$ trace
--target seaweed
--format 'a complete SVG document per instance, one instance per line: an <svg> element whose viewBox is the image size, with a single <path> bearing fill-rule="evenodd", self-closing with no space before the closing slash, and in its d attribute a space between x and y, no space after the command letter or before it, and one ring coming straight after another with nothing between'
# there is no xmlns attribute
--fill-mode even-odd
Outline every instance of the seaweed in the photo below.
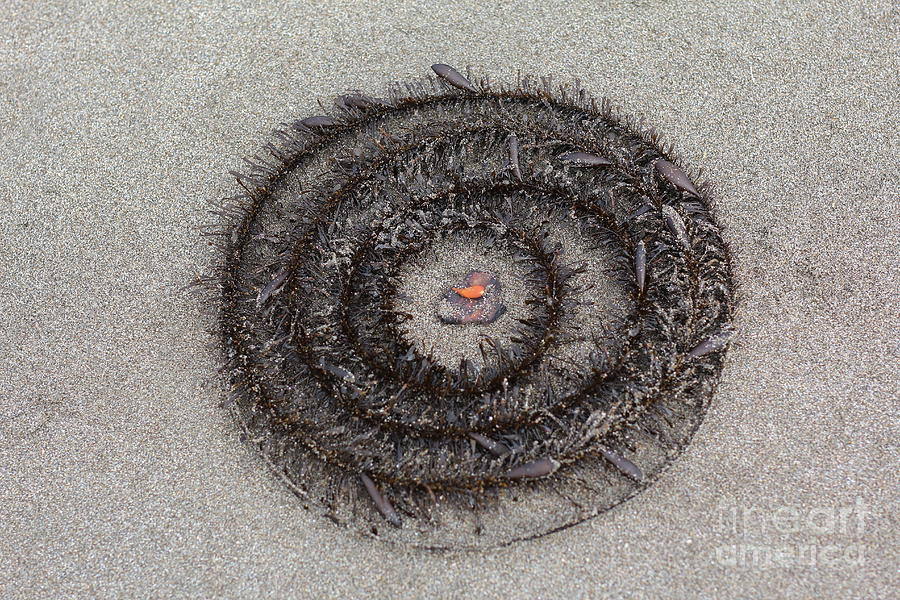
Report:
<svg viewBox="0 0 900 600"><path fill-rule="evenodd" d="M235 177L243 192L217 203L217 223L207 230L219 251L218 270L198 279L217 311L223 359L235 412L248 436L296 493L318 505L330 519L376 533L380 524L431 531L438 541L445 515L472 512L480 536L491 508L522 495L550 490L567 497L569 486L603 496L587 474L602 471L617 491L593 508L571 499L580 511L569 523L594 515L646 486L687 442L706 410L722 367L735 305L730 255L714 217L708 184L700 183L654 130L588 94L579 84L555 87L549 78L522 78L508 86L435 64L433 77L392 85L381 98L354 92L336 97L332 113L285 123ZM473 356L451 369L404 336L399 270L450 234L482 235L524 269L531 295L508 340L487 339ZM552 241L551 229L562 223L577 227L588 243L610 256L610 277L630 295L629 315L607 335L580 331L574 324L585 266L566 263L566 249ZM574 338L593 345L579 363L555 358L555 349ZM665 460L639 467L641 438L651 439ZM559 529L558 521L551 519L503 539L524 539Z"/></svg>

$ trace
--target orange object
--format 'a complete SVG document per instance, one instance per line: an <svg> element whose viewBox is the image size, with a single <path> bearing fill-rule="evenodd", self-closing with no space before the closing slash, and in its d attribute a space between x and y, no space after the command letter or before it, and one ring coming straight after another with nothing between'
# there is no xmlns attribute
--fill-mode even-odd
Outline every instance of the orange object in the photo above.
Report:
<svg viewBox="0 0 900 600"><path fill-rule="evenodd" d="M485 291L485 286L479 285L474 285L464 288L452 288L454 292L463 297L469 299L475 299L480 298L484 295Z"/></svg>

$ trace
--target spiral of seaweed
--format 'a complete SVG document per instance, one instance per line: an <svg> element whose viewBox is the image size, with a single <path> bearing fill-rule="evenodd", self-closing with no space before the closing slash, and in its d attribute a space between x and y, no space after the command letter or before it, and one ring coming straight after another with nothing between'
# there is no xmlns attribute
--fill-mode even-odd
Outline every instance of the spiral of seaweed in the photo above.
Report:
<svg viewBox="0 0 900 600"><path fill-rule="evenodd" d="M285 124L236 178L245 192L221 203L216 231L221 249L220 269L212 278L233 407L249 438L296 493L334 520L384 535L394 529L429 533L427 544L439 545L446 515L472 514L472 524L461 529L475 538L491 526L488 513L529 494L560 493L576 507L560 518L536 518L499 535L502 540L532 537L596 514L644 487L688 441L710 401L722 364L734 306L729 253L712 214L708 186L697 183L656 132L574 85L556 87L547 79L522 78L508 86L436 65L437 76L391 86L381 98L353 92L337 97L328 113ZM449 235L476 235L519 265L530 294L508 340L487 340L473 357L448 367L405 335L402 269ZM550 230L563 223L608 257L609 276L630 300L627 312L604 336L587 337L574 325L586 266L571 263ZM576 334L594 345L574 364L551 358L554 348ZM641 448L652 447L657 458L641 465ZM603 480L618 487L614 497L602 494ZM577 500L564 491L578 488Z"/></svg>

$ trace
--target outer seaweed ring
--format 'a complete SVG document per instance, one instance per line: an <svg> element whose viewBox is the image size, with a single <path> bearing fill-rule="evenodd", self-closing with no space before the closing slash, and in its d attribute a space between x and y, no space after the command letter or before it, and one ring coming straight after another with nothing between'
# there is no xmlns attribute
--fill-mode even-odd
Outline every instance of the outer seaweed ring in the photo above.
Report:
<svg viewBox="0 0 900 600"><path fill-rule="evenodd" d="M248 162L249 172L236 175L246 193L223 203L224 223L213 232L222 235L223 266L216 276L222 338L237 413L246 430L259 440L265 456L299 494L309 495L308 479L325 478L329 488L363 487L368 493L350 503L362 505L371 501L390 523L400 524L400 515L428 520L421 512L422 498L460 498L477 508L496 490L521 484L553 487L569 467L599 456L619 472L638 481L626 497L642 486L643 472L626 458L632 430L652 430L650 412L667 413L663 398L675 399L694 413L687 440L707 407L722 361L734 303L728 250L710 213L706 186L694 186L669 148L661 147L655 132L617 114L607 101L597 102L577 86L553 91L547 79L538 84L526 78L510 89L435 68L440 77L392 87L385 100L354 94L337 98L335 115L306 118L276 132L277 140ZM447 444L434 436L448 424L421 433L440 447L438 461L399 468L400 460L371 461L372 446L351 445L335 421L304 408L290 382L303 382L303 393L318 402L351 405L362 396L382 392L377 380L361 393L360 374L318 355L318 362L303 361L313 340L305 333L298 301L306 286L325 283L321 248L308 252L316 236L330 252L335 236L321 227L363 179L361 173L432 140L438 145L468 134L506 138L508 162L488 168L479 178L439 175L440 194L420 194L423 207L439 198L504 187L509 192L556 190L571 197L572 207L556 206L557 216L577 205L603 219L619 247L619 277L633 290L636 317L622 329L629 347L617 365L587 365L607 387L544 408L563 407L553 420L564 418L550 440L518 433L536 414L506 424L523 443L498 457L491 447L507 429L461 425ZM330 173L298 196L291 229L276 242L276 260L253 246L267 235L265 211L286 180L331 144L352 134L364 145L349 154L333 154ZM469 395L485 389L496 391L509 376L495 372L488 386L465 386L466 374L440 381L420 377L419 384L449 398L460 387ZM431 110L445 113L445 122L415 121L398 135L384 126L394 117ZM384 230L395 206L370 189L361 196L377 207L376 222ZM323 502L332 519L377 524L375 512L338 519L337 491ZM567 284L578 273L557 269L553 300L562 306ZM550 155L564 165L560 172L533 168ZM560 527L554 524L504 540L532 537ZM610 502L570 520L575 523L611 506ZM349 287L344 279L336 300L346 302ZM519 146L519 137L533 143L530 155ZM466 466L447 470L448 456ZM389 427L378 434L396 436L397 430ZM384 454L384 438L374 445ZM414 364L428 359L415 354ZM401 380L417 370L399 373Z"/></svg>

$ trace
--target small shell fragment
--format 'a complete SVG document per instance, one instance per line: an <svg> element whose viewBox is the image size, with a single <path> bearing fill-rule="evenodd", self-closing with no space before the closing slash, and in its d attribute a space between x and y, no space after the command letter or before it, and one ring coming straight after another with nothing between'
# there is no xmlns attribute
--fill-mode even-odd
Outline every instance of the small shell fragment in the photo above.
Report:
<svg viewBox="0 0 900 600"><path fill-rule="evenodd" d="M402 524L400 517L388 500L383 496L373 481L365 474L361 473L360 477L365 487L377 509L380 512L387 522L396 527L400 527Z"/></svg>
<svg viewBox="0 0 900 600"><path fill-rule="evenodd" d="M561 161L577 167L595 167L612 165L613 161L601 156L578 151L564 153L557 158Z"/></svg>
<svg viewBox="0 0 900 600"><path fill-rule="evenodd" d="M638 288L638 293L643 294L645 288L646 270L646 248L643 240L640 240L636 246L635 251L634 266L636 283Z"/></svg>
<svg viewBox="0 0 900 600"><path fill-rule="evenodd" d="M726 346L728 341L731 336L731 332L725 332L711 337L697 345L697 346L688 353L688 358L698 358L716 351L720 350Z"/></svg>
<svg viewBox="0 0 900 600"><path fill-rule="evenodd" d="M478 93L478 91L471 83L471 82L455 69L445 64L434 64L431 68L437 75L455 87L474 93Z"/></svg>
<svg viewBox="0 0 900 600"><path fill-rule="evenodd" d="M552 474L560 467L560 463L551 457L544 458L529 462L518 466L509 471L505 476L509 479L519 479L543 477Z"/></svg>
<svg viewBox="0 0 900 600"><path fill-rule="evenodd" d="M679 213L670 205L663 205L662 211L667 227L676 239L686 250L690 250L691 246L685 224Z"/></svg>
<svg viewBox="0 0 900 600"><path fill-rule="evenodd" d="M509 449L503 444L478 433L471 432L467 435L492 454L499 457L509 454Z"/></svg>
<svg viewBox="0 0 900 600"><path fill-rule="evenodd" d="M636 481L642 481L644 476L642 471L639 467L629 460L604 448L600 448L601 455L612 465L625 475Z"/></svg>
<svg viewBox="0 0 900 600"><path fill-rule="evenodd" d="M662 159L658 159L655 163L655 167L661 176L678 189L689 194L699 198L700 195L684 171L669 161Z"/></svg>
<svg viewBox="0 0 900 600"><path fill-rule="evenodd" d="M519 163L519 147L518 140L515 134L510 134L507 140L508 144L508 149L509 167L517 179L521 180L522 176Z"/></svg>

